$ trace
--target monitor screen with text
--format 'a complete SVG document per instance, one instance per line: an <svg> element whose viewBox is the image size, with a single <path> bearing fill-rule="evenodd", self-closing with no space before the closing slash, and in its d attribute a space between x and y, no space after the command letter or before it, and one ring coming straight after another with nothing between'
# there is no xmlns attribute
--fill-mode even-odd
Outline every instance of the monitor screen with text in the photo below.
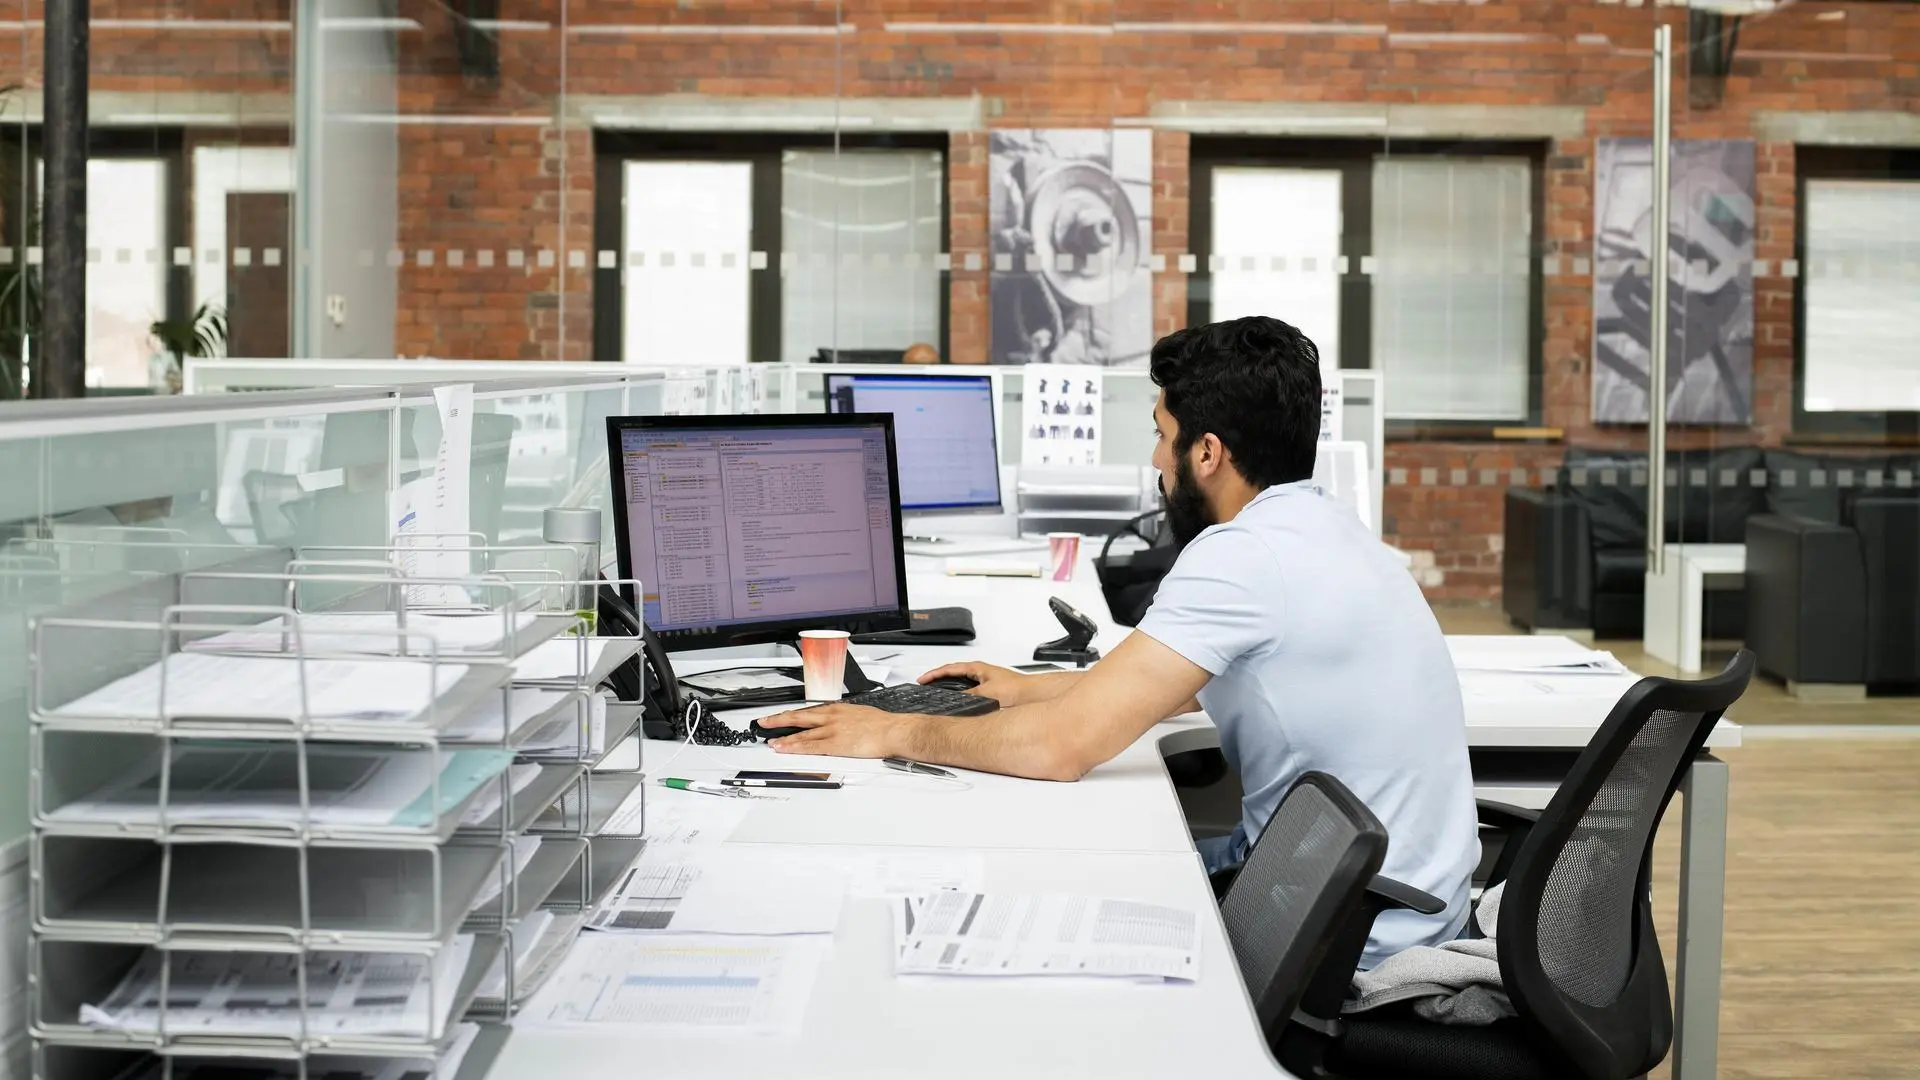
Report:
<svg viewBox="0 0 1920 1080"><path fill-rule="evenodd" d="M827 405L829 413L886 413L895 416L902 508L907 511L1000 510L1001 492L992 380L986 376L884 375L833 374L827 377Z"/></svg>
<svg viewBox="0 0 1920 1080"><path fill-rule="evenodd" d="M619 461L616 484L621 575L640 579L643 621L668 642L686 647L744 639L743 630L815 627L857 629L870 617L890 617L905 625L904 578L889 418L881 416L806 417L626 418L611 424Z"/></svg>

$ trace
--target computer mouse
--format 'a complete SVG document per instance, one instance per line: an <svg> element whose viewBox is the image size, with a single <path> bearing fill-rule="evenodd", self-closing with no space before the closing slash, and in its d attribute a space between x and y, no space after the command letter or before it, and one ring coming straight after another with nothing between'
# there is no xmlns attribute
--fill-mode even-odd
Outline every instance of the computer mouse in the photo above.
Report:
<svg viewBox="0 0 1920 1080"><path fill-rule="evenodd" d="M977 680L968 677L954 675L936 679L926 684L932 687L964 691L973 689L979 685Z"/></svg>
<svg viewBox="0 0 1920 1080"><path fill-rule="evenodd" d="M808 729L798 726L787 726L768 728L762 726L758 720L753 720L749 726L749 732L756 737L763 739L774 739L799 733Z"/></svg>

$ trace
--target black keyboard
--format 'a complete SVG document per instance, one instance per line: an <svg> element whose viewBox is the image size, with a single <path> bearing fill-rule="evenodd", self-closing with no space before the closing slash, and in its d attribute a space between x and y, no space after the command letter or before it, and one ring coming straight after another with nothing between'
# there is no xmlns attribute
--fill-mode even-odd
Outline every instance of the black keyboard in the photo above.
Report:
<svg viewBox="0 0 1920 1080"><path fill-rule="evenodd" d="M868 706L895 713L913 713L946 716L969 716L989 713L999 708L999 703L993 699L939 686L912 684L901 684L882 688L845 698L846 703Z"/></svg>

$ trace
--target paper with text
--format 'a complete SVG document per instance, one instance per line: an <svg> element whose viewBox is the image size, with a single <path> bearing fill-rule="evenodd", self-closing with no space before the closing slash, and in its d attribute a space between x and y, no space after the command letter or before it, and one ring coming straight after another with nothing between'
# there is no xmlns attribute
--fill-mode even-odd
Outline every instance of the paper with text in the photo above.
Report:
<svg viewBox="0 0 1920 1080"><path fill-rule="evenodd" d="M1199 965L1198 917L1188 910L1137 901L1054 894L1018 895L950 891L933 893L912 909L912 926L897 956L897 973L981 976L1055 975L1132 977L1151 976L1184 981L1197 980Z"/></svg>
<svg viewBox="0 0 1920 1080"><path fill-rule="evenodd" d="M829 942L815 937L730 938L710 935L601 935L587 948L574 948L556 972L516 1018L516 1027L620 1026L658 1033L713 1034L718 1033L797 1034Z"/></svg>

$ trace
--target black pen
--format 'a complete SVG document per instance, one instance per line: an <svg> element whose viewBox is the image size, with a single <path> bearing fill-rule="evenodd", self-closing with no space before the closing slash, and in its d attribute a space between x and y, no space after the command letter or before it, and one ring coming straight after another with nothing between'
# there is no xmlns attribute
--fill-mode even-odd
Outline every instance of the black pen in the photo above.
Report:
<svg viewBox="0 0 1920 1080"><path fill-rule="evenodd" d="M883 758L883 763L890 768L909 773L916 773L947 778L953 778L954 774L948 770L903 758L893 757Z"/></svg>
<svg viewBox="0 0 1920 1080"><path fill-rule="evenodd" d="M838 789L843 786L839 781L827 780L797 779L786 780L772 779L757 779L723 778L718 783L728 787L750 787L806 789Z"/></svg>

